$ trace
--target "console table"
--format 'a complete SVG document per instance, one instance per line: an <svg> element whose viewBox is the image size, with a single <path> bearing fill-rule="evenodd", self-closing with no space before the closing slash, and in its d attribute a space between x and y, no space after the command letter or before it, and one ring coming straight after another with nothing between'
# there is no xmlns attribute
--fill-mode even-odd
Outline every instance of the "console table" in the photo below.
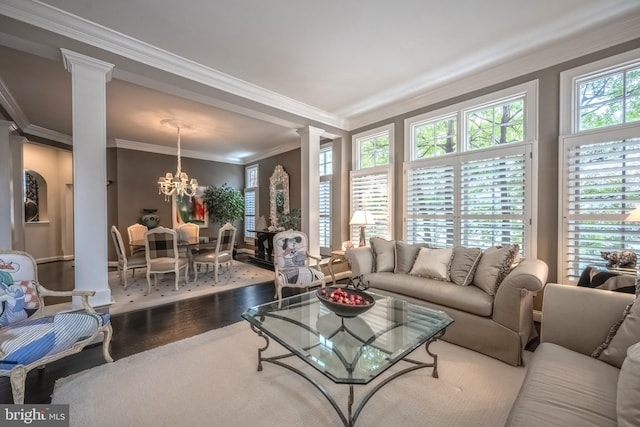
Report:
<svg viewBox="0 0 640 427"><path fill-rule="evenodd" d="M256 245L255 256L249 257L250 260L270 269L273 269L273 238L277 232L265 231L249 230L256 233Z"/></svg>

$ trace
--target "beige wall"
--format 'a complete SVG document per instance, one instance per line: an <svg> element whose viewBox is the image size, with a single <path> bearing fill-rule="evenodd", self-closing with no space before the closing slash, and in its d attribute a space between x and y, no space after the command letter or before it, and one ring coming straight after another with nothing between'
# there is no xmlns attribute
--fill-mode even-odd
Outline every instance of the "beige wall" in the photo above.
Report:
<svg viewBox="0 0 640 427"><path fill-rule="evenodd" d="M71 180L72 168L72 155L70 151L32 143L24 143L23 148L23 163L25 169L34 171L41 175L46 182L46 215L41 222L25 224L25 250L30 253L39 261L46 261L73 257L73 234L69 232L69 224L73 225L72 194Z"/></svg>

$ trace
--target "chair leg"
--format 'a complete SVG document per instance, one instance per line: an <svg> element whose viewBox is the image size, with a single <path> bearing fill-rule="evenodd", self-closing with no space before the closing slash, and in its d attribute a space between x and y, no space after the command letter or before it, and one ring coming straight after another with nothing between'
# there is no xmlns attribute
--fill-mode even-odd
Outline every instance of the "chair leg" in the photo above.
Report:
<svg viewBox="0 0 640 427"><path fill-rule="evenodd" d="M194 282L197 281L198 273L198 272L200 268L200 264L195 264L194 262Z"/></svg>
<svg viewBox="0 0 640 427"><path fill-rule="evenodd" d="M175 290L178 291L179 289L178 280L179 282L179 268L176 268L175 273Z"/></svg>
<svg viewBox="0 0 640 427"><path fill-rule="evenodd" d="M12 390L14 404L24 404L25 384L27 373L26 369L22 366L18 366L12 370L10 375L10 379Z"/></svg>
<svg viewBox="0 0 640 427"><path fill-rule="evenodd" d="M148 271L147 272L147 276L146 274L147 280L147 285L148 283L147 291L145 295L148 295L150 293L151 287L151 281L150 277L152 273Z"/></svg>
<svg viewBox="0 0 640 427"><path fill-rule="evenodd" d="M128 284L127 282L126 271L122 271L122 275L121 276L123 280L123 287L126 291Z"/></svg>
<svg viewBox="0 0 640 427"><path fill-rule="evenodd" d="M214 283L218 283L218 279L219 263L216 262L214 265Z"/></svg>
<svg viewBox="0 0 640 427"><path fill-rule="evenodd" d="M106 362L113 362L113 358L111 357L109 347L110 347L110 343L113 333L113 331L111 323L109 323L103 332L103 356Z"/></svg>

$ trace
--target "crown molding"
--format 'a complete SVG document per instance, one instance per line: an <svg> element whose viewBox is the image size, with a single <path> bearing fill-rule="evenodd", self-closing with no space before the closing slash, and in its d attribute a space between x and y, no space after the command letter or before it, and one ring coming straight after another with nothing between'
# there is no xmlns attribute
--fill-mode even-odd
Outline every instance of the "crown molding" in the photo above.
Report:
<svg viewBox="0 0 640 427"><path fill-rule="evenodd" d="M549 42L544 45L524 51L520 50L499 62L485 61L485 69L480 69L467 65L463 73L459 70L432 76L426 76L362 101L348 111L341 111L347 118L347 126L350 131L418 109L423 107L477 90L574 59L638 38L640 25L640 15L636 6L635 13L627 13L617 19L605 24L600 23L598 27L587 29L571 36ZM371 109L374 104L381 107Z"/></svg>
<svg viewBox="0 0 640 427"><path fill-rule="evenodd" d="M246 165L281 154L292 150L300 148L300 142L294 142L282 145L266 152L262 152L259 154L254 156L250 156L243 159L243 164Z"/></svg>
<svg viewBox="0 0 640 427"><path fill-rule="evenodd" d="M59 132L35 125L30 124L22 129L24 133L36 136L61 143L63 144L73 146L73 140L72 136Z"/></svg>
<svg viewBox="0 0 640 427"><path fill-rule="evenodd" d="M170 73L256 102L338 128L344 129L347 121L336 115L242 80L164 50L56 8L36 1L14 0L4 0L0 5L0 13L9 17L90 45L135 61Z"/></svg>
<svg viewBox="0 0 640 427"><path fill-rule="evenodd" d="M12 120L20 129L24 129L31 124L28 119L9 90L4 81L0 76L0 104L6 111Z"/></svg>
<svg viewBox="0 0 640 427"><path fill-rule="evenodd" d="M113 143L109 141L106 146L112 148L120 148L166 155L177 156L177 148L132 141L121 139L114 139ZM192 150L181 149L181 157L185 157L203 160L235 164L242 164L244 163L242 159L234 159L208 153Z"/></svg>

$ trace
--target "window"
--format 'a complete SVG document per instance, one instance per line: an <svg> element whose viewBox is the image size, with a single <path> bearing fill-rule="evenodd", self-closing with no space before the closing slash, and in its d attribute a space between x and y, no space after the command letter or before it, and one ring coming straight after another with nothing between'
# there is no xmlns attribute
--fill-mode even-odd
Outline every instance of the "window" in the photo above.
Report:
<svg viewBox="0 0 640 427"><path fill-rule="evenodd" d="M332 175L333 171L332 152L332 145L320 148L319 157L319 166L320 182L319 195L320 199L319 204L319 236L321 252L329 253L331 249L331 210L332 188Z"/></svg>
<svg viewBox="0 0 640 427"><path fill-rule="evenodd" d="M244 229L245 242L253 244L256 237L255 229L256 225L257 210L258 202L257 198L258 192L258 165L247 166L245 170L245 187L244 196L245 200Z"/></svg>
<svg viewBox="0 0 640 427"><path fill-rule="evenodd" d="M405 195L403 210L405 218L404 225L405 240L412 243L421 242L440 247L460 245L486 248L495 245L520 244L522 254L534 254L534 223L532 213L535 204L534 169L534 151L536 144L536 101L537 82L531 82L490 95L406 120L406 148L407 158L404 165Z"/></svg>
<svg viewBox="0 0 640 427"><path fill-rule="evenodd" d="M626 222L625 218L640 202L640 50L635 50L563 72L561 76L561 135L560 140L561 198L560 245L558 265L558 281L575 284L586 265L602 262L600 251L640 250L640 226L636 223Z"/></svg>
<svg viewBox="0 0 640 427"><path fill-rule="evenodd" d="M353 151L354 165L351 175L351 215L358 210L368 210L372 215L376 224L367 226L366 233L367 237L379 237L387 239L392 238L391 190L393 185L392 174L393 133L394 127L392 124L353 136ZM352 224L350 233L352 242L359 243L360 227Z"/></svg>

